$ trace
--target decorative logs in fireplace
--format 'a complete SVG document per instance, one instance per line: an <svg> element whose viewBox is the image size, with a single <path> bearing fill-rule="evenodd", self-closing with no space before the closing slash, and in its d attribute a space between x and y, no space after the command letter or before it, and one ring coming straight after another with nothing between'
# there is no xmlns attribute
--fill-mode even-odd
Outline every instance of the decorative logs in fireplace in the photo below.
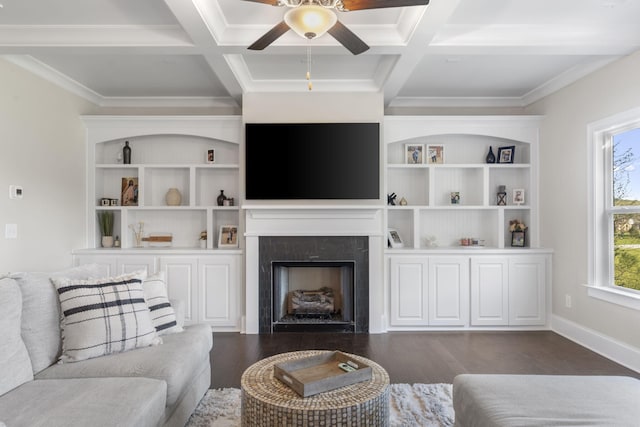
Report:
<svg viewBox="0 0 640 427"><path fill-rule="evenodd" d="M297 316L310 316L327 317L335 313L333 289L327 287L323 287L317 290L295 290L288 293L287 298L287 314Z"/></svg>

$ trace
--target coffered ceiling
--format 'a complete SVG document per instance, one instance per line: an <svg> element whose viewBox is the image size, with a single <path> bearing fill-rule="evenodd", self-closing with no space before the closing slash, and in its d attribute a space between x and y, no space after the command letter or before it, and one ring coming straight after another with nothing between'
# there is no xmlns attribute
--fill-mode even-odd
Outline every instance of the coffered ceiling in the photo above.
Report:
<svg viewBox="0 0 640 427"><path fill-rule="evenodd" d="M101 106L239 106L245 92L308 92L306 79L308 46L314 92L383 92L386 106L525 106L616 59L640 49L640 0L431 0L430 5L344 12L338 12L338 19L372 48L355 57L328 34L309 42L290 30L263 51L250 51L245 48L283 19L285 8L241 0L0 0L0 54L9 60Z"/></svg>

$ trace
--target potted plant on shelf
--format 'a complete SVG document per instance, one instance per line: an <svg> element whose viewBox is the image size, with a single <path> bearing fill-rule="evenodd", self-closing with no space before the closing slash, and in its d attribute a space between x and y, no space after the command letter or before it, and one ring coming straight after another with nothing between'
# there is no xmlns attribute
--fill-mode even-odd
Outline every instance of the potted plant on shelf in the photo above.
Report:
<svg viewBox="0 0 640 427"><path fill-rule="evenodd" d="M103 247L108 248L113 246L113 239L114 217L114 213L111 211L104 211L98 213L98 221L102 238L101 243Z"/></svg>

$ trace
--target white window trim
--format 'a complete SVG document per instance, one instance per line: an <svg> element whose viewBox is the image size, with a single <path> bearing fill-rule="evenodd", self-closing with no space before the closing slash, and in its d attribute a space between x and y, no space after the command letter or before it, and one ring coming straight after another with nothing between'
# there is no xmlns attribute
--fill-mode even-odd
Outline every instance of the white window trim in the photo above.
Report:
<svg viewBox="0 0 640 427"><path fill-rule="evenodd" d="M610 153L611 135L618 132L640 126L640 107L588 124L587 129L587 136L589 143L589 158L587 186L588 204L588 224L589 228L588 237L588 296L640 311L640 293L633 290L628 290L610 283L613 252L609 238L610 226L608 219L609 210L606 201L611 199L610 186L605 185L607 181L607 176L611 176L611 164Z"/></svg>

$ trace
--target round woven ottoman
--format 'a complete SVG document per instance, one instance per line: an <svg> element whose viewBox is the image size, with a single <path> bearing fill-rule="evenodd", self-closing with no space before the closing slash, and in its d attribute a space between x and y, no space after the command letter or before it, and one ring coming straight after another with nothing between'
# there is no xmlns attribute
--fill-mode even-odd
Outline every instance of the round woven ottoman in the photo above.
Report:
<svg viewBox="0 0 640 427"><path fill-rule="evenodd" d="M274 364L326 353L327 351L313 350L279 354L262 360L249 367L243 374L241 380L241 400L242 426L246 427L289 426L381 426L385 427L389 425L389 378L387 373L381 366L370 360L359 356L350 354L353 359L368 365L372 368L372 379L308 397L302 398L292 389L274 377Z"/></svg>

